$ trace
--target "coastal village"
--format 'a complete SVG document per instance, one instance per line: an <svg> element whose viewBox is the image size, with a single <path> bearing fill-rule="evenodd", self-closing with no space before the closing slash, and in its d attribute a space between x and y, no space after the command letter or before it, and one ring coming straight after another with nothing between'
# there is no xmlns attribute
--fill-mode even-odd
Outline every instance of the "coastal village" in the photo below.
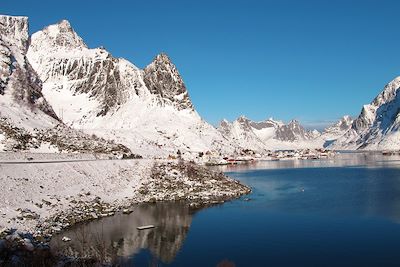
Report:
<svg viewBox="0 0 400 267"><path fill-rule="evenodd" d="M199 155L199 162L205 165L209 166L222 165L226 165L245 164L250 162L259 161L268 161L291 160L311 160L333 158L337 152L332 150L320 149L305 149L291 150L285 150L267 151L264 153L258 153L254 151L250 150L243 150L239 155L233 156L222 156L216 152L208 152Z"/></svg>

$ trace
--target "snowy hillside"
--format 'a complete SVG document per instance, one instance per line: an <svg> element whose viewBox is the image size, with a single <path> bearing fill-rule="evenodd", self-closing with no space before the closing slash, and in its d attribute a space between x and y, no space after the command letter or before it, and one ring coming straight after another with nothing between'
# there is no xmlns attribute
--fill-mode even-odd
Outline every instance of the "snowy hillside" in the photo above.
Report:
<svg viewBox="0 0 400 267"><path fill-rule="evenodd" d="M231 153L235 148L212 126L203 120L194 109L183 81L176 68L167 55L163 54L157 55L153 61L142 71L126 60L121 58L115 58L103 48L89 49L72 28L68 21L63 20L57 24L49 26L42 30L32 35L28 57L43 82L43 93L53 107L58 116L67 124L75 128L123 143L138 153L150 156L176 154L178 149L182 152L203 152L211 150L216 150Z"/></svg>
<svg viewBox="0 0 400 267"><path fill-rule="evenodd" d="M380 150L386 150L400 149L400 112L400 95L399 91L400 85L400 77L397 77L384 87L383 91L373 100L371 104L364 105L358 118L354 120L349 131L330 146L331 148L340 149L357 149Z"/></svg>
<svg viewBox="0 0 400 267"><path fill-rule="evenodd" d="M227 120L222 120L218 129L225 137L233 143L236 143L245 148L261 152L267 150L291 149L310 148L315 148L322 147L321 141L317 138L321 135L316 131L308 131L295 120L293 120L287 124L280 121L276 121L272 119L268 119L264 121L256 122L249 119L243 116L242 116L232 122L228 122Z"/></svg>

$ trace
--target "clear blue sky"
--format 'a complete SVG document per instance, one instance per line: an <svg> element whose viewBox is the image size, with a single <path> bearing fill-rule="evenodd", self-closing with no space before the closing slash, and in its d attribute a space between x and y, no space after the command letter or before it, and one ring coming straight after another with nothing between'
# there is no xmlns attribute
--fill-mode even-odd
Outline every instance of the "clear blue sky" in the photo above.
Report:
<svg viewBox="0 0 400 267"><path fill-rule="evenodd" d="M5 14L30 16L31 33L62 19L68 19L78 33L90 47L104 46L115 56L127 58L139 67L145 67L158 52L166 52L177 66L183 77L195 106L200 114L214 125L222 118L233 119L242 114L256 120L272 117L286 121L295 118L310 126L334 120L345 114L357 115L363 104L368 103L380 92L384 85L400 73L400 38L399 1L360 0L270 1L241 0L235 1L164 1L160 0L124 1L117 0L109 1L45 1L20 0L1 2L1 12Z"/></svg>

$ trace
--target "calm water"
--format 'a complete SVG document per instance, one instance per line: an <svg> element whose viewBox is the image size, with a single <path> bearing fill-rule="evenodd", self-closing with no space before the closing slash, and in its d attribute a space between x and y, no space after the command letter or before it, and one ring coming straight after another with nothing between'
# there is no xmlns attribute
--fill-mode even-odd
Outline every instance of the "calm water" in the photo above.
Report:
<svg viewBox="0 0 400 267"><path fill-rule="evenodd" d="M198 211L191 210L184 203L169 203L138 206L131 215L119 215L76 227L63 234L74 239L71 243L58 242L56 238L53 243L59 245L61 249L70 253L83 253L105 247L108 256L118 259L123 265L130 266L400 266L400 157L391 157L369 154L342 154L334 160L308 161L295 160L272 162L261 162L254 165L226 167L219 169L253 187L253 193L238 200ZM156 229L137 232L136 226L155 223Z"/></svg>

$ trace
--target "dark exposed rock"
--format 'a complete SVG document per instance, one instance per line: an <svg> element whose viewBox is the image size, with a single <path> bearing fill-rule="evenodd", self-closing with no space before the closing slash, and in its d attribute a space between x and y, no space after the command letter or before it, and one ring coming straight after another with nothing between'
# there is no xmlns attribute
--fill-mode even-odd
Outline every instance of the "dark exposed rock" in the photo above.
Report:
<svg viewBox="0 0 400 267"><path fill-rule="evenodd" d="M156 56L152 63L147 66L144 70L144 77L143 79L146 86L150 91L152 93L158 95L161 103L167 101L175 105L179 109L193 109L193 106L188 94L186 87L175 65L174 65L166 54L163 53Z"/></svg>
<svg viewBox="0 0 400 267"><path fill-rule="evenodd" d="M13 97L15 102L29 106L32 110L39 109L48 115L56 119L58 119L53 110L44 98L41 91L42 87L41 82L36 73L32 68L26 57L29 43L28 28L28 22L26 17L0 16L0 96L9 90Z"/></svg>
<svg viewBox="0 0 400 267"><path fill-rule="evenodd" d="M302 126L300 124L297 120L292 120L289 124L278 127L276 131L275 139L283 141L290 141L292 142L298 140L306 140L314 138L310 131L308 131Z"/></svg>

